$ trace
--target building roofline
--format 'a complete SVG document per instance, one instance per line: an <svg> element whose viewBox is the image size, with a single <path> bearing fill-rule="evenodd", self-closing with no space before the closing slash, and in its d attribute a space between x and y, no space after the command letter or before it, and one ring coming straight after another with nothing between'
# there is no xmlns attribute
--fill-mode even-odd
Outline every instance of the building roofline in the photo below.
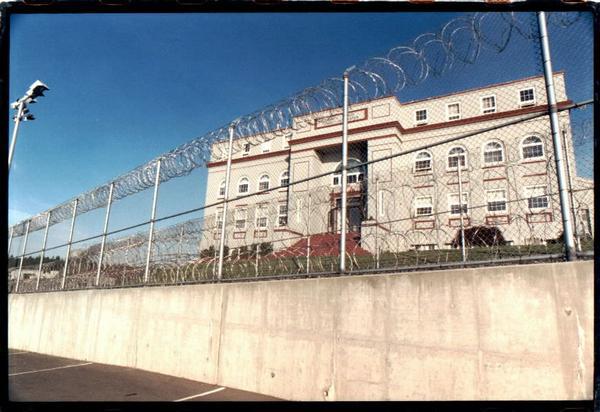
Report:
<svg viewBox="0 0 600 412"><path fill-rule="evenodd" d="M474 117L428 125L405 128L401 125L399 121L393 121L354 128L347 131L349 135L379 130L389 128L395 128L400 134L400 136L432 130L441 129L477 123L545 111L548 111L548 105L539 105L507 111L487 114ZM260 159L272 157L288 155L295 152L291 151L292 146L341 136L343 131L335 131L316 135L300 139L290 140L290 149L283 150L239 158L232 159L232 163L240 163ZM207 163L207 168L219 166L226 164L226 159ZM557 104L559 109L572 104L572 100L565 100ZM322 146L317 146L310 149L317 149ZM377 137L363 139L369 140Z"/></svg>
<svg viewBox="0 0 600 412"><path fill-rule="evenodd" d="M418 103L436 99L440 99L467 93L469 93L484 89L508 85L521 82L539 78L544 78L544 74L541 74L504 82L490 84L485 86L481 86L456 92L449 93L442 95L435 96L403 102L400 102L401 105L406 105ZM564 74L565 70L553 71L553 76L558 75Z"/></svg>

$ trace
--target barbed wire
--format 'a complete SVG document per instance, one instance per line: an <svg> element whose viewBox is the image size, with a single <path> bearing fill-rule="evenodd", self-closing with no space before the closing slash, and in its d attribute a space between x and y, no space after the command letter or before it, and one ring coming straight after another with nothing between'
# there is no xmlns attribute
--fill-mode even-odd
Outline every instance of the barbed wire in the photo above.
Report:
<svg viewBox="0 0 600 412"><path fill-rule="evenodd" d="M516 36L529 41L537 41L537 27L529 21L531 14L511 12L503 13L487 12L462 16L449 21L438 32L421 34L409 45L394 47L384 56L371 58L349 71L350 101L355 103L397 94L408 86L418 85L431 76L438 76L446 72L458 62L474 65L484 48L501 54ZM74 203L77 199L77 215L106 206L111 184L113 184L113 202L154 186L158 161L161 161L160 182L187 175L199 167L205 167L212 157L226 157L224 145L213 145L228 139L228 124L180 146L102 185L48 210L38 214L17 224L12 227L12 236L23 236L30 220L29 232L33 232L45 228L48 212L51 226L72 218ZM311 115L325 111L334 111L342 105L343 93L343 81L341 77L333 77L262 109L236 119L234 153L240 151L245 143L256 145L301 128L314 122ZM561 28L567 28L579 20L580 13L549 13L549 23Z"/></svg>

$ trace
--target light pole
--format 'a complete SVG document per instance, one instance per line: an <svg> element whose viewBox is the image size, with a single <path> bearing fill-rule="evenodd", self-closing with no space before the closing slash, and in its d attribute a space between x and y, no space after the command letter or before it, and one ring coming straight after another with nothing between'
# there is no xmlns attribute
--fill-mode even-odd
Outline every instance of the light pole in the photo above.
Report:
<svg viewBox="0 0 600 412"><path fill-rule="evenodd" d="M35 119L34 115L29 113L28 106L30 104L36 103L36 97L44 96L43 92L50 89L45 84L38 80L36 80L29 88L25 94L15 102L11 104L11 108L17 111L16 115L12 116L15 122L15 125L9 150L8 167L10 169L16 143L19 126L21 121L31 121Z"/></svg>

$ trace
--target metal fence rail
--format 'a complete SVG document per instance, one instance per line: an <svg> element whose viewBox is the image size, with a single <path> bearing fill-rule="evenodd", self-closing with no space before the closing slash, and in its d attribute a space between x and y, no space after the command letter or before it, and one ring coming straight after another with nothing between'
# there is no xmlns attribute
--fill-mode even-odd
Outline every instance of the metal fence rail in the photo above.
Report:
<svg viewBox="0 0 600 412"><path fill-rule="evenodd" d="M104 185L9 229L9 291L24 292L165 284L397 270L406 270L588 257L593 250L593 108L579 77L574 85L567 63L553 70L551 56L555 52L563 63L564 46L551 50L549 38L557 36L561 45L572 35L587 38L585 18L578 13L554 13L548 19L553 32L547 33L544 13L482 13L454 19L437 32L421 35L409 46L396 47L387 54L351 68L340 79L331 79L195 140ZM205 205L157 219L160 184L199 167L208 168ZM148 221L108 231L113 203L125 197L153 187L151 214ZM82 214L104 207L102 232L74 241L73 232ZM505 74L500 66L490 70L489 62L501 55L522 57L532 67L499 82ZM62 222L69 228L67 241L47 247L48 231ZM478 87L457 87L443 94L444 82L478 76ZM581 55L592 55L586 48Z"/></svg>

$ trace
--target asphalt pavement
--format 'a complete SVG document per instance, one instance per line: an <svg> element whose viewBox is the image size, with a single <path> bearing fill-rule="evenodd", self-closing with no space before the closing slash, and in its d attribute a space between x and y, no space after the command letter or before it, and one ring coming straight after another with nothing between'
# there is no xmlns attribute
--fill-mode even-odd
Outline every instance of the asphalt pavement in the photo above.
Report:
<svg viewBox="0 0 600 412"><path fill-rule="evenodd" d="M30 402L45 401L109 401L113 402L130 401L176 401L180 402L195 401L277 401L281 399L259 394L136 369L109 365L46 355L18 350L9 349L9 400Z"/></svg>

